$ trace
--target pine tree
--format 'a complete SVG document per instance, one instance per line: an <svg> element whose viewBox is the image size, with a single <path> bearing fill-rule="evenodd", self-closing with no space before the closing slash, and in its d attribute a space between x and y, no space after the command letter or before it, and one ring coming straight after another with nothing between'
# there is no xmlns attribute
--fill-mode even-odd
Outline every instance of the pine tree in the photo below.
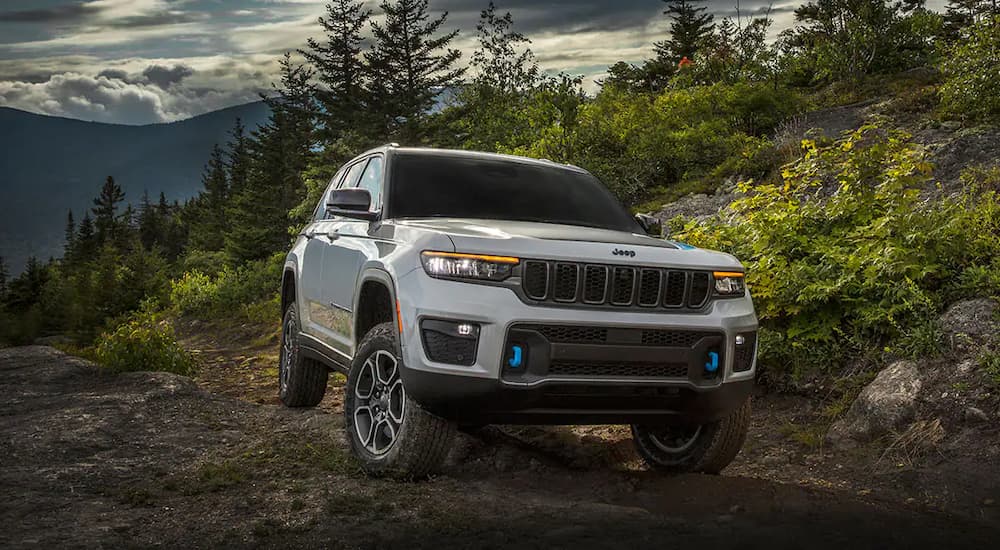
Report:
<svg viewBox="0 0 1000 550"><path fill-rule="evenodd" d="M236 264L265 257L288 246L289 210L302 200L306 189L301 175L312 158L314 145L312 120L306 108L311 88L309 83L310 75L308 69L292 63L286 55L281 64L282 71L280 84L276 85L277 96L266 98L273 110L268 123L257 129L248 143L249 172L245 187L233 195L227 213L229 224L225 237L225 251L230 261Z"/></svg>
<svg viewBox="0 0 1000 550"><path fill-rule="evenodd" d="M502 16L497 14L495 4L491 1L486 10L482 11L476 28L480 48L473 53L471 64L477 73L473 82L475 86L493 89L503 93L515 93L527 91L535 87L541 79L541 74L533 53L528 46L530 40L520 33L513 30L513 20L509 11Z"/></svg>
<svg viewBox="0 0 1000 550"><path fill-rule="evenodd" d="M447 11L433 21L429 19L428 0L383 0L380 5L385 15L385 23L371 23L375 43L365 55L370 71L369 81L372 109L378 113L380 126L384 137L398 135L407 141L419 139L422 133L420 124L442 90L457 86L466 69L455 66L462 52L447 47L459 32L457 30L439 35L439 29L447 18Z"/></svg>
<svg viewBox="0 0 1000 550"><path fill-rule="evenodd" d="M73 215L72 210L67 211L67 218L64 235L64 260L68 262L72 261L73 250L76 234L76 227Z"/></svg>
<svg viewBox="0 0 1000 550"><path fill-rule="evenodd" d="M948 40L954 41L960 39L962 30L978 21L982 16L990 10L986 0L950 0L946 8L946 11L943 17L944 21L943 33Z"/></svg>
<svg viewBox="0 0 1000 550"><path fill-rule="evenodd" d="M307 40L307 49L299 51L315 69L320 85L314 93L320 106L320 139L327 145L343 137L347 133L361 129L365 104L365 69L361 55L362 36L361 30L370 18L371 11L364 8L364 2L352 0L334 0L326 6L326 16L317 19L324 32L325 40L321 42L313 38Z"/></svg>
<svg viewBox="0 0 1000 550"><path fill-rule="evenodd" d="M8 283L9 273L4 260L2 256L0 256L0 310L2 310L5 306L8 289Z"/></svg>
<svg viewBox="0 0 1000 550"><path fill-rule="evenodd" d="M84 216L80 223L75 240L75 255L74 259L80 261L88 261L93 258L97 245L97 241L94 226L89 212L85 212Z"/></svg>
<svg viewBox="0 0 1000 550"><path fill-rule="evenodd" d="M157 206L151 203L147 191L144 191L141 199L136 223L138 232L139 242L144 248L148 250L161 245L164 239L164 220Z"/></svg>
<svg viewBox="0 0 1000 550"><path fill-rule="evenodd" d="M6 303L9 310L15 313L25 313L40 300L45 284L49 278L49 266L41 263L33 256L28 258L24 271L10 282L7 290L8 294Z"/></svg>
<svg viewBox="0 0 1000 550"><path fill-rule="evenodd" d="M216 144L205 167L202 178L204 189L200 194L196 202L192 204L193 215L190 226L190 244L192 248L205 251L217 251L222 250L224 243L224 236L227 226L226 221L227 217L226 212L229 191L223 150Z"/></svg>
<svg viewBox="0 0 1000 550"><path fill-rule="evenodd" d="M501 144L513 148L525 141L523 137L530 131L530 124L524 104L544 79L529 47L530 41L523 35L513 30L513 20L510 12L499 16L494 3L490 2L488 8L482 11L477 28L479 47L473 54L471 65L475 75L472 81L461 89L456 108L451 109L446 116L453 117L451 134L465 136L464 147L480 150L494 150Z"/></svg>
<svg viewBox="0 0 1000 550"><path fill-rule="evenodd" d="M671 36L669 40L659 42L654 45L659 59L676 65L685 57L693 61L696 54L706 39L710 37L714 29L713 14L706 13L707 9L704 5L699 7L694 4L705 0L661 0L667 4L667 8L663 13L671 19L670 32Z"/></svg>
<svg viewBox="0 0 1000 550"><path fill-rule="evenodd" d="M121 188L115 181L112 176L108 176L98 197L93 200L94 207L92 209L95 218L96 236L98 244L114 240L119 236L121 221L117 212L118 206L124 200L125 195Z"/></svg>
<svg viewBox="0 0 1000 550"><path fill-rule="evenodd" d="M250 164L249 149L249 138L241 119L237 118L230 133L231 140L227 144L226 166L229 191L231 195L237 194L245 187Z"/></svg>

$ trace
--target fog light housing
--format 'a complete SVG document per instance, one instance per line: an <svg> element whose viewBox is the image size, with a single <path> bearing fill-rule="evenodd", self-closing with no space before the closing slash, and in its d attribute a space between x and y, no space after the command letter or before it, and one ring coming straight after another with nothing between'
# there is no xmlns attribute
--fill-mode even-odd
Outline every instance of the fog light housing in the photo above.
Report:
<svg viewBox="0 0 1000 550"><path fill-rule="evenodd" d="M735 347L735 351L733 363L733 372L745 372L750 370L753 366L755 358L757 345L757 332L747 332L745 333L737 334L734 339Z"/></svg>
<svg viewBox="0 0 1000 550"><path fill-rule="evenodd" d="M480 328L478 324L459 321L451 321L427 319L420 322L421 334L424 350L428 358L432 361L440 363L465 366L472 366L476 360Z"/></svg>

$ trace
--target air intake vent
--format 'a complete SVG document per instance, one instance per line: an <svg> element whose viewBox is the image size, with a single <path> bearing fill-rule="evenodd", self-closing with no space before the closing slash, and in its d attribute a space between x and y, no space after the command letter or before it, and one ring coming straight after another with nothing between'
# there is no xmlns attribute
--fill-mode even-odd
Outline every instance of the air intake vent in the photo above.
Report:
<svg viewBox="0 0 1000 550"><path fill-rule="evenodd" d="M548 284L548 266L547 262L529 261L524 265L523 286L524 290L528 297L537 300L541 300L545 298Z"/></svg>
<svg viewBox="0 0 1000 550"><path fill-rule="evenodd" d="M655 307L659 302L659 297L660 281L662 273L660 270L644 269L640 271L640 278L638 304L644 307Z"/></svg>
<svg viewBox="0 0 1000 550"><path fill-rule="evenodd" d="M577 291L579 267L575 264L556 263L555 268L553 293L555 301L561 301L570 302L575 301Z"/></svg>
<svg viewBox="0 0 1000 550"><path fill-rule="evenodd" d="M585 266L584 293L584 302L592 304L599 304L605 302L607 297L608 275L608 268L604 266Z"/></svg>
<svg viewBox="0 0 1000 550"><path fill-rule="evenodd" d="M694 308L699 308L704 304L708 297L710 289L710 276L708 273L700 272L692 275L691 291L690 292L688 306Z"/></svg>
<svg viewBox="0 0 1000 550"><path fill-rule="evenodd" d="M666 279L666 288L664 294L664 305L668 307L680 307L684 305L684 298L686 290L686 273L679 271L668 271Z"/></svg>
<svg viewBox="0 0 1000 550"><path fill-rule="evenodd" d="M636 273L636 269L625 267L614 267L612 296L611 300L614 305L630 305L632 302Z"/></svg>
<svg viewBox="0 0 1000 550"><path fill-rule="evenodd" d="M620 362L581 362L555 361L550 364L548 375L553 376L607 377L624 378L688 378L688 366L683 363Z"/></svg>

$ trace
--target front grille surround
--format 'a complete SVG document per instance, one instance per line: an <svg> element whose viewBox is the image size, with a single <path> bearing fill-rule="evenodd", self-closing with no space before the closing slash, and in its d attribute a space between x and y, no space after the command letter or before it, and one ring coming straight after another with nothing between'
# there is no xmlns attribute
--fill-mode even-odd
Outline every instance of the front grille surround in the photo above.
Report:
<svg viewBox="0 0 1000 550"><path fill-rule="evenodd" d="M661 308L683 311L701 311L710 302L712 295L712 273L708 271L617 265L592 264L572 262L537 260L525 260L521 267L520 290L519 295L528 303L548 303L567 306L576 305L612 309L631 308L647 310Z"/></svg>

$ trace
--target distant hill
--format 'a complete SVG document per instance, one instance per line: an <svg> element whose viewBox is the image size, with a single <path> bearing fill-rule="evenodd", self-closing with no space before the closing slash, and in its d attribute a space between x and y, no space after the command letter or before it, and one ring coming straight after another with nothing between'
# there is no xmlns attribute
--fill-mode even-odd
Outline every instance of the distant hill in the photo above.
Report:
<svg viewBox="0 0 1000 550"><path fill-rule="evenodd" d="M127 201L137 204L145 189L154 201L163 190L168 200L182 200L194 196L201 188L201 172L214 144L227 142L228 133L238 116L249 130L266 121L269 111L265 104L257 102L215 111L179 122L136 126L100 123L41 115L0 106L0 253L12 273L20 273L28 256L44 258L61 256L66 213L71 208L77 221L81 219L107 176L112 175L125 191Z"/></svg>

